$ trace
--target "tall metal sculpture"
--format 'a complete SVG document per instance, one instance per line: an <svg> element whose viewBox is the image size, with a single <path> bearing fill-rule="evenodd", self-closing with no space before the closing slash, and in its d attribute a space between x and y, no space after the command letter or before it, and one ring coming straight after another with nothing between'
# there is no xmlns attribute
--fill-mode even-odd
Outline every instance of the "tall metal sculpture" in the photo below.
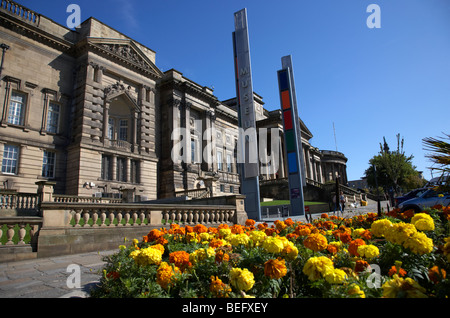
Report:
<svg viewBox="0 0 450 318"><path fill-rule="evenodd" d="M285 155L287 159L289 190L291 209L291 215L296 216L305 215L304 199L303 194L303 186L305 183L304 173L303 154L301 143L301 135L298 111L296 97L294 79L292 67L292 59L290 55L282 58L282 69L278 71L278 78L281 106L283 116L283 120L285 144Z"/></svg>
<svg viewBox="0 0 450 318"><path fill-rule="evenodd" d="M235 32L233 32L233 41L237 99L238 121L239 128L238 147L238 165L241 178L241 193L246 196L245 203L245 207L248 217L255 220L261 220L259 181L259 164L256 125L255 107L254 103L249 40L247 18L247 10L244 8L234 14L235 20Z"/></svg>

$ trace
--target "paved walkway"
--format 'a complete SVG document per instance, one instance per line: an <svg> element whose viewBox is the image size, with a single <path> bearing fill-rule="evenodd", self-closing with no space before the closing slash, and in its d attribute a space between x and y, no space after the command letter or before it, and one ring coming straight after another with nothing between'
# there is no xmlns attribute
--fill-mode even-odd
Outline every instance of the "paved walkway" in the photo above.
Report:
<svg viewBox="0 0 450 318"><path fill-rule="evenodd" d="M102 270L104 265L103 257L116 253L118 250L114 250L55 257L30 260L7 263L0 263L0 298L84 298L89 296L89 291L99 280L102 274ZM369 212L377 212L377 203L372 201L367 207L348 208L344 213L344 217L350 217L356 214L363 214ZM75 280L73 279L75 272L72 268L79 269L80 275L80 288L70 288L70 286ZM292 217L293 220L305 221L305 217ZM283 218L264 219L263 221L272 222L278 219L287 219ZM382 202L381 205L386 211L386 202ZM319 217L321 214L313 214L313 217ZM77 264L78 267L69 267ZM330 216L334 212L328 212Z"/></svg>

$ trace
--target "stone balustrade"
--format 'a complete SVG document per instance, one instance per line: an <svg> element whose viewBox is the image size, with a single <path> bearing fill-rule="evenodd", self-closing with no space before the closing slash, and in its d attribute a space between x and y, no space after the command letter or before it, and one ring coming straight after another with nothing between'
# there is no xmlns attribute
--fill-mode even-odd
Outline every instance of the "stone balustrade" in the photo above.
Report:
<svg viewBox="0 0 450 318"><path fill-rule="evenodd" d="M174 222L183 225L194 225L199 224L212 225L216 225L224 223L235 224L236 206L232 205L219 205L215 206L207 205L192 205L132 204L95 204L75 203L69 204L43 203L44 227L59 227L88 228L107 227L112 228L116 227L141 226L167 226Z"/></svg>
<svg viewBox="0 0 450 318"><path fill-rule="evenodd" d="M85 196L65 195L53 194L53 201L59 203L122 203L122 199L120 198L113 198L93 197Z"/></svg>
<svg viewBox="0 0 450 318"><path fill-rule="evenodd" d="M29 193L19 193L13 190L0 190L0 210L15 209L30 210L37 209L39 204L39 197L37 194Z"/></svg>
<svg viewBox="0 0 450 318"><path fill-rule="evenodd" d="M37 25L39 25L40 17L40 15L33 11L13 1L9 0L1 0L0 7L2 9L12 14L13 14L29 23Z"/></svg>
<svg viewBox="0 0 450 318"><path fill-rule="evenodd" d="M42 218L36 217L12 217L10 218L0 218L0 245L10 246L13 245L19 245L34 244L36 241L36 235L39 231L42 224ZM6 234L5 244L3 244L1 239L3 236L3 234ZM28 232L29 237L25 243L25 238L27 234L27 227L29 227ZM6 229L5 233L3 232L4 227ZM17 239L15 240L15 236Z"/></svg>

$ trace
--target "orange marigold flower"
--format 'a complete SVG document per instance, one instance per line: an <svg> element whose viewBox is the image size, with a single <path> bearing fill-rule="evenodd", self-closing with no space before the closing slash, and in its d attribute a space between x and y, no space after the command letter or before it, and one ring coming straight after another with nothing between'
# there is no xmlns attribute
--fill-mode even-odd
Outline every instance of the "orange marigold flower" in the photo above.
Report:
<svg viewBox="0 0 450 318"><path fill-rule="evenodd" d="M288 226L285 223L285 222L278 220L277 219L274 223L277 229L277 230L281 231L285 229Z"/></svg>
<svg viewBox="0 0 450 318"><path fill-rule="evenodd" d="M357 260L355 266L355 272L360 273L360 272L364 272L369 266L369 263L367 261L363 260Z"/></svg>
<svg viewBox="0 0 450 318"><path fill-rule="evenodd" d="M327 251L333 254L337 253L338 250L336 246L334 245L329 244L327 247Z"/></svg>
<svg viewBox="0 0 450 318"><path fill-rule="evenodd" d="M222 280L217 277L211 276L210 279L211 279L210 290L214 297L221 298L228 298L232 290L229 285L226 284L222 282Z"/></svg>
<svg viewBox="0 0 450 318"><path fill-rule="evenodd" d="M277 232L278 231L274 228L266 228L265 230L265 234L268 236L272 236L273 234Z"/></svg>
<svg viewBox="0 0 450 318"><path fill-rule="evenodd" d="M150 231L147 236L148 241L146 242L152 242L156 240L165 234L161 231L157 229L154 229Z"/></svg>
<svg viewBox="0 0 450 318"><path fill-rule="evenodd" d="M287 226L291 226L294 225L294 221L290 218L286 219L284 222Z"/></svg>
<svg viewBox="0 0 450 318"><path fill-rule="evenodd" d="M310 228L304 225L298 225L294 231L294 233L300 236L306 236L310 234L311 234L311 232Z"/></svg>
<svg viewBox="0 0 450 318"><path fill-rule="evenodd" d="M299 236L295 233L290 233L286 235L286 238L289 240L295 241Z"/></svg>
<svg viewBox="0 0 450 318"><path fill-rule="evenodd" d="M192 265L189 260L189 256L191 255L185 251L176 251L169 254L169 262L174 264L177 268L178 267L183 270L188 267L192 266Z"/></svg>
<svg viewBox="0 0 450 318"><path fill-rule="evenodd" d="M255 220L249 219L247 219L245 223L246 226L254 226L256 224Z"/></svg>
<svg viewBox="0 0 450 318"><path fill-rule="evenodd" d="M231 233L236 234L240 234L244 233L244 230L241 225L237 224L234 224L234 225L230 227L231 231Z"/></svg>
<svg viewBox="0 0 450 318"><path fill-rule="evenodd" d="M215 262L220 264L220 263L224 262L228 262L229 260L229 256L224 250L220 250L220 249L216 251L215 258Z"/></svg>
<svg viewBox="0 0 450 318"><path fill-rule="evenodd" d="M226 224L223 223L221 224L217 227L218 230L222 229L226 229L231 228Z"/></svg>
<svg viewBox="0 0 450 318"><path fill-rule="evenodd" d="M446 272L445 270L441 268L441 269L437 266L433 266L433 267L429 269L428 274L429 277L432 282L437 283L445 279L446 277Z"/></svg>
<svg viewBox="0 0 450 318"><path fill-rule="evenodd" d="M359 246L364 245L366 245L365 241L361 239L356 239L350 242L348 250L351 255L355 256L359 256L358 252L357 251Z"/></svg>
<svg viewBox="0 0 450 318"><path fill-rule="evenodd" d="M285 260L283 259L271 259L264 263L264 275L272 279L278 279L284 277L287 273L287 269L285 265Z"/></svg>
<svg viewBox="0 0 450 318"><path fill-rule="evenodd" d="M321 218L325 218L328 219L329 217L327 213L322 213L321 216Z"/></svg>
<svg viewBox="0 0 450 318"><path fill-rule="evenodd" d="M400 278L406 276L407 272L402 268L398 268L395 265L391 267L388 273L388 275L392 277L394 274L398 274Z"/></svg>
<svg viewBox="0 0 450 318"><path fill-rule="evenodd" d="M204 233L208 232L208 228L202 224L196 224L194 228L194 232L198 234L203 233Z"/></svg>
<svg viewBox="0 0 450 318"><path fill-rule="evenodd" d="M265 230L268 226L269 225L265 222L261 223L260 222L257 226L258 229L261 230Z"/></svg>
<svg viewBox="0 0 450 318"><path fill-rule="evenodd" d="M310 234L303 242L304 246L314 251L321 251L326 249L328 245L328 241L327 241L326 237L320 234Z"/></svg>
<svg viewBox="0 0 450 318"><path fill-rule="evenodd" d="M370 240L372 237L372 233L368 230L366 230L360 234L361 238L365 240Z"/></svg>

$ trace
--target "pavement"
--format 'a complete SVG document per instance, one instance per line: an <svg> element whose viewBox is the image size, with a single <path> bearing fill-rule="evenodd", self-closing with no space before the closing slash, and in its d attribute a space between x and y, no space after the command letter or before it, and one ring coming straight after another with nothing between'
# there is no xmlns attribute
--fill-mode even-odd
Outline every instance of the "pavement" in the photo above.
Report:
<svg viewBox="0 0 450 318"><path fill-rule="evenodd" d="M37 259L5 263L0 263L0 298L88 298L90 289L94 287L99 282L105 262L103 260L104 257L116 253L118 250L96 252ZM349 217L359 214L364 214L368 212L377 212L377 202L371 201L368 206L345 209L343 217ZM261 220L269 223L278 220L285 219L290 216L278 217L274 216L275 217ZM291 216L294 221L306 221L304 216L297 217ZM383 201L380 206L386 210L387 206L387 201ZM320 214L312 214L313 218L320 217ZM333 211L328 212L328 214L333 216Z"/></svg>

